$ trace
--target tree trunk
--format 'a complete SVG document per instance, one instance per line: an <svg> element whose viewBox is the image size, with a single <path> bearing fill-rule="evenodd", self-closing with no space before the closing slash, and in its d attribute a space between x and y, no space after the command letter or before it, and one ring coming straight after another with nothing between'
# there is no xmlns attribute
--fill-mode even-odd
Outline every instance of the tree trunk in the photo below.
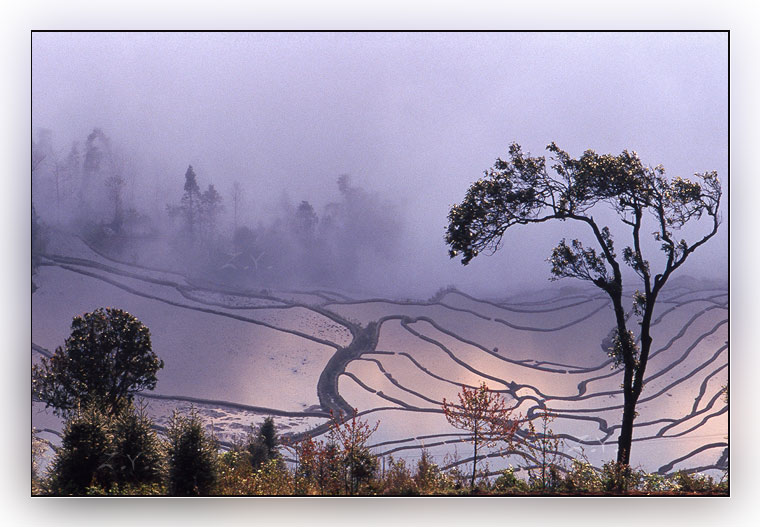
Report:
<svg viewBox="0 0 760 527"><path fill-rule="evenodd" d="M628 465L630 461L630 457L635 411L637 399L632 393L625 396L622 424L618 443L617 462L623 464Z"/></svg>
<svg viewBox="0 0 760 527"><path fill-rule="evenodd" d="M472 471L471 482L471 493L474 489L475 477L476 473L477 457L477 445L478 447L477 438L477 434L476 432L474 443L473 469Z"/></svg>
<svg viewBox="0 0 760 527"><path fill-rule="evenodd" d="M650 328L655 300L654 295L648 299L646 310L641 323L641 335L639 359L634 371L629 375L627 370L624 385L624 409L621 430L618 442L618 449L617 462L626 465L630 465L630 458L634 421L636 414L636 405L644 384L644 376L652 341L650 333Z"/></svg>
<svg viewBox="0 0 760 527"><path fill-rule="evenodd" d="M622 424L618 442L617 463L629 464L636 403L638 398L633 389L635 371L636 365L634 351L630 346L634 343L629 342L625 313L622 304L622 284L618 282L615 288L609 291L615 312L619 343L622 348L619 352L623 355L617 360L622 360L624 371L623 389L624 399Z"/></svg>

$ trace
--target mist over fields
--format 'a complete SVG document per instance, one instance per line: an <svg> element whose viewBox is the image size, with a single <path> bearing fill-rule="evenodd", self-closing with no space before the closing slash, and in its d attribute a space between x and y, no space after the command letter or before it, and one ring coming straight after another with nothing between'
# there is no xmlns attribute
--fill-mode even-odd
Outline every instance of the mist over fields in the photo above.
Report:
<svg viewBox="0 0 760 527"><path fill-rule="evenodd" d="M264 256L282 283L336 283L368 292L425 297L451 283L478 294L549 286L547 257L560 238L588 235L567 222L534 226L509 232L501 253L476 259L466 268L447 257L443 236L449 207L462 199L467 188L515 141L537 156L551 140L575 156L587 149L618 154L624 149L636 150L647 165L663 164L672 178L715 169L727 189L726 36L715 34L103 34L34 33L33 40L33 135L44 158L34 176L34 204L46 223L106 223L114 219L106 181L116 173L124 180L121 190L122 208L140 215L139 229L157 233L163 248L179 228L166 207L180 203L188 164L193 166L202 193L212 183L221 198L215 229L230 244L236 226L251 229ZM727 214L723 214L724 225L717 238L691 259L682 271L695 277L726 278ZM304 251L314 254L294 232L298 207L306 200L316 216L313 239L320 249L306 271L297 265ZM89 148L98 148L104 157L98 168L87 173L83 165ZM239 183L237 208L232 195L235 182ZM103 132L87 143L95 128ZM608 218L614 234L617 219Z"/></svg>

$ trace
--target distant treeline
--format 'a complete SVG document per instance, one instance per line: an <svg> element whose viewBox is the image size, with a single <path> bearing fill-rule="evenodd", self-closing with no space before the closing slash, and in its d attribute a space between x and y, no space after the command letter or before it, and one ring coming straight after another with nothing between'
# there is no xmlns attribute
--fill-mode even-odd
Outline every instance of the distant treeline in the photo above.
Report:
<svg viewBox="0 0 760 527"><path fill-rule="evenodd" d="M372 276L380 276L393 257L399 256L404 227L398 209L375 192L356 186L348 175L336 175L335 199L318 211L307 196L298 196L298 189L281 189L297 197L297 205L283 200L275 217L256 210L256 181L234 181L229 189L217 188L212 182L214 174L197 173L191 165L183 173L148 176L154 169L145 167L121 151L101 129L95 128L85 139L59 151L53 144L53 132L41 129L33 143L33 206L42 232L49 227L63 228L80 234L100 250L133 263L148 265L160 263L215 282L251 287L299 286L303 285L348 287L361 277L364 282Z"/></svg>

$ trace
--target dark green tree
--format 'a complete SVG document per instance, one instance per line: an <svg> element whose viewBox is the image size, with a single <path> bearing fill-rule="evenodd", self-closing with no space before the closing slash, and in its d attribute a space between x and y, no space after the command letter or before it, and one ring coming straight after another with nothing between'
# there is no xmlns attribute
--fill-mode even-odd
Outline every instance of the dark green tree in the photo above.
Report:
<svg viewBox="0 0 760 527"><path fill-rule="evenodd" d="M181 496L196 496L209 495L215 488L219 478L219 461L217 441L206 432L196 409L192 408L187 415L183 415L176 411L171 416L167 433L168 491L170 495Z"/></svg>
<svg viewBox="0 0 760 527"><path fill-rule="evenodd" d="M590 281L610 297L614 309L616 332L611 355L623 371L623 414L617 457L618 463L629 464L636 405L644 385L646 367L652 343L650 328L658 295L672 274L683 265L689 256L717 233L720 220L718 212L722 189L715 171L697 175L699 182L678 178L669 181L662 166L653 168L643 165L636 153L625 151L618 156L597 154L589 149L576 160L552 143L546 148L554 155L552 165L547 168L546 159L523 154L519 145L511 144L508 160L497 159L494 167L470 187L463 202L450 210L446 238L451 258L461 256L463 264L467 264L482 251L497 251L508 228L519 225L571 220L588 227L598 248L586 247L577 239L567 243L564 239L553 251L550 260L554 279L569 277ZM599 223L592 214L598 205L604 205L616 213L619 220L630 233L630 245L623 248L621 258L615 251L610 228ZM633 310L639 321L638 339L629 328L623 292L623 264L629 266L638 278L641 289L633 295ZM652 269L642 247L642 231L650 221L654 229L653 236L665 256L658 272ZM675 237L675 231L704 217L707 224L707 233L691 242Z"/></svg>
<svg viewBox="0 0 760 527"><path fill-rule="evenodd" d="M161 442L153 428L154 424L147 414L145 406L136 407L129 405L116 416L113 425L113 450L114 454L112 462L115 473L115 478L119 485L139 488L144 485L156 485L162 482L164 474L164 455Z"/></svg>
<svg viewBox="0 0 760 527"><path fill-rule="evenodd" d="M68 419L64 427L62 443L53 460L50 473L49 492L59 495L80 495L85 493L88 487L96 487L107 490L114 484L113 457L113 434L111 418L105 414L97 406L93 405L85 408Z"/></svg>
<svg viewBox="0 0 760 527"><path fill-rule="evenodd" d="M71 335L67 338L63 347L58 347L52 357L42 359L32 370L32 387L34 395L61 416L69 415L79 408L96 404L105 414L114 415L132 402L135 393L155 388L157 381L156 373L164 364L152 350L150 332L136 317L120 309L108 308L98 308L94 312L74 317L71 327Z"/></svg>
<svg viewBox="0 0 760 527"><path fill-rule="evenodd" d="M64 427L62 446L58 450L52 464L49 481L49 491L55 494L67 494L80 495L89 492L120 492L145 490L145 486L161 484L163 476L163 453L159 439L153 429L153 423L147 416L143 407L137 409L131 404L121 409L117 415L107 415L95 404L85 407L68 418Z"/></svg>
<svg viewBox="0 0 760 527"><path fill-rule="evenodd" d="M280 454L278 448L279 443L273 418L270 416L265 419L258 429L255 434L251 434L248 441L247 450L250 455L251 463L254 470L259 468L268 461L280 459Z"/></svg>

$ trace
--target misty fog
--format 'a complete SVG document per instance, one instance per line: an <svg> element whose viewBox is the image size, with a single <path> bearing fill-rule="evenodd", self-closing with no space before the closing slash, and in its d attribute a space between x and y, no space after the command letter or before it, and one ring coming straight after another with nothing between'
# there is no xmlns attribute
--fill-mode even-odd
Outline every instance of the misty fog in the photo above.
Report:
<svg viewBox="0 0 760 527"><path fill-rule="evenodd" d="M715 239L691 257L679 274L704 279L726 280L728 234L727 35L706 33L567 33L33 33L32 50L33 204L43 228L73 231L112 256L141 265L175 269L207 281L251 288L330 288L425 299L449 283L473 293L501 295L549 285L548 255L561 238L589 237L569 221L510 229L498 254L476 258L468 267L449 259L443 237L450 206L461 201L467 189L515 141L533 155L545 155L544 146L553 141L576 157L587 149L616 154L625 149L637 151L647 165L663 164L671 177L716 170L723 184L722 227ZM610 212L594 212L621 238L625 235ZM684 230L683 237L698 237L706 227L698 224ZM645 247L651 256L658 251L654 241Z"/></svg>

